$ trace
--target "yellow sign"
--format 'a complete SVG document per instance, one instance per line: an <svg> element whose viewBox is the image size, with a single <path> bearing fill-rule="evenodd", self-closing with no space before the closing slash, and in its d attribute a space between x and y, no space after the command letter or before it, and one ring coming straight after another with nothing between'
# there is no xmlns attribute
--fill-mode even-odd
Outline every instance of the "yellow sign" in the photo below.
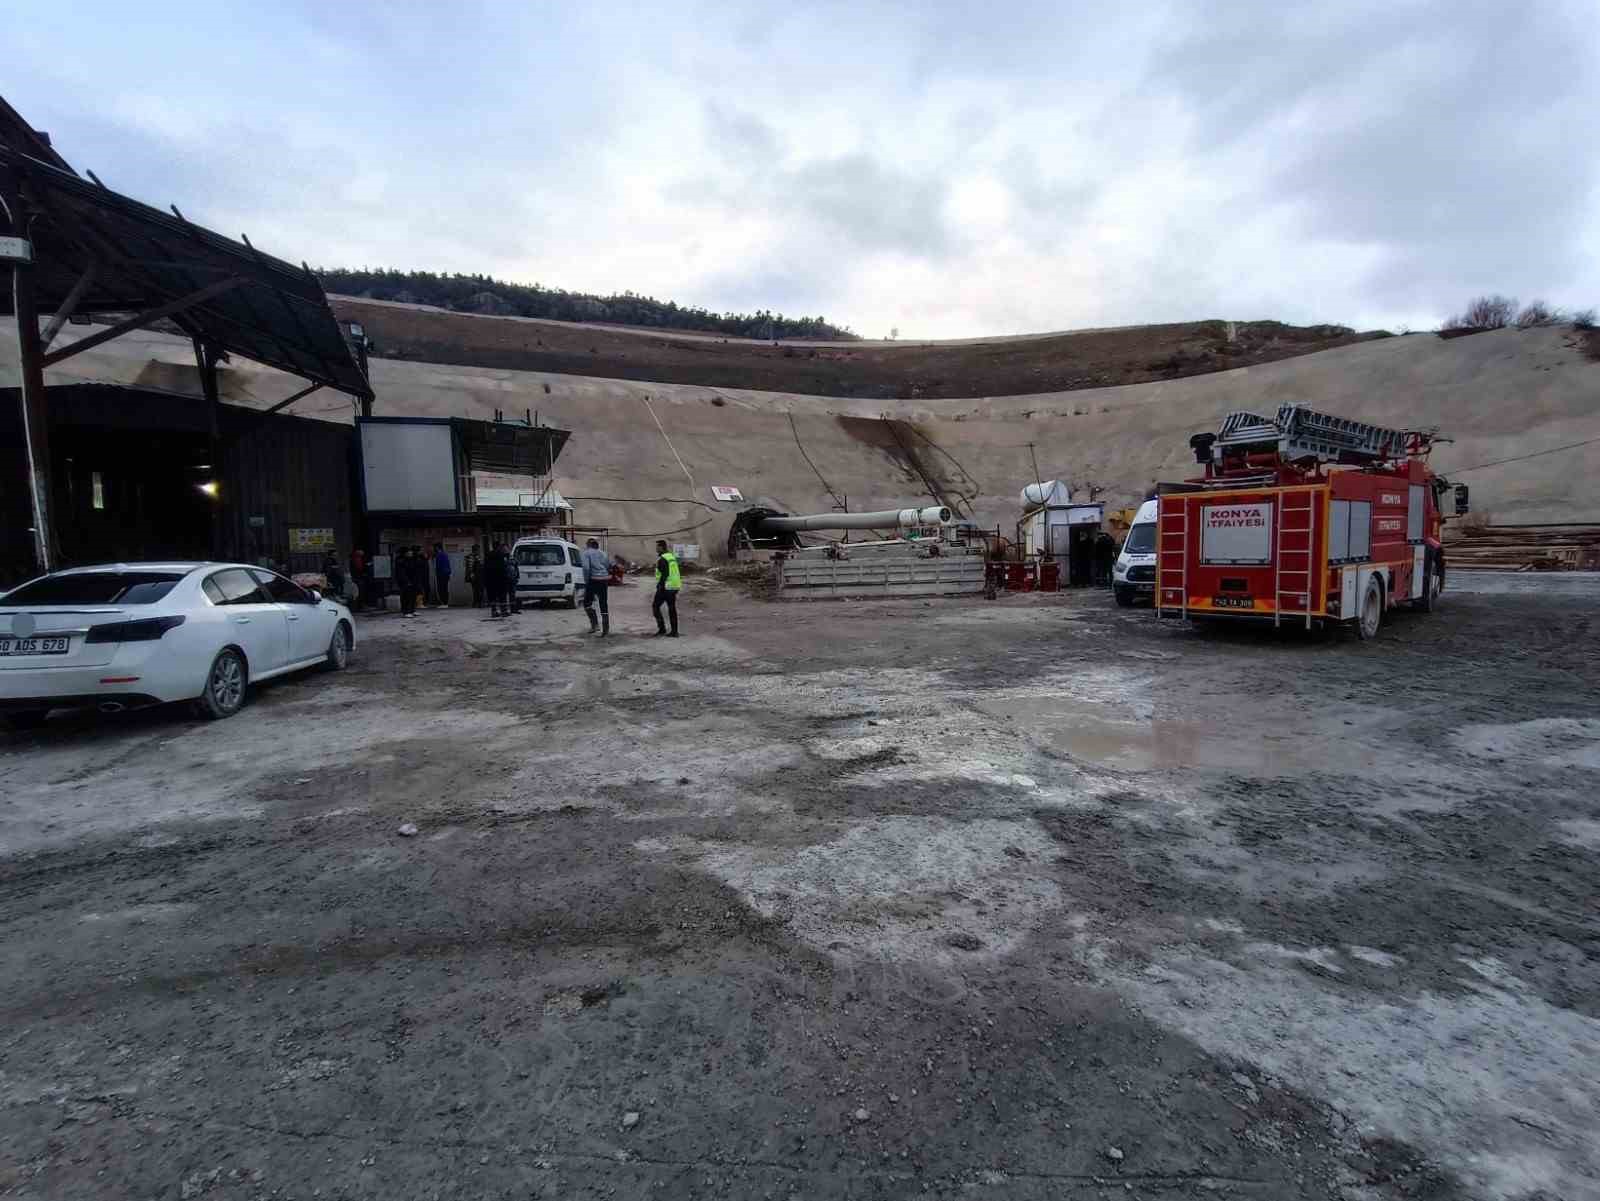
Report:
<svg viewBox="0 0 1600 1201"><path fill-rule="evenodd" d="M332 528L318 528L290 527L289 532L291 551L299 553L317 552L335 549L334 532Z"/></svg>

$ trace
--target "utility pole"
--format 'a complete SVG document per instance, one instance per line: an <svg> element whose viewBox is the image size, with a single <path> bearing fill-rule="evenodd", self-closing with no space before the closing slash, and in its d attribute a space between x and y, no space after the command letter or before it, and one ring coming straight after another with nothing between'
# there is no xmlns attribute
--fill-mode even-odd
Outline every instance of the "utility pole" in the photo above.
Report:
<svg viewBox="0 0 1600 1201"><path fill-rule="evenodd" d="M29 479L35 557L42 574L51 571L59 559L58 544L50 514L51 488L48 419L45 398L41 342L33 274L33 254L21 191L14 176L0 177L0 200L4 205L13 237L0 239L0 259L11 263L14 311L17 328L20 376L21 413Z"/></svg>

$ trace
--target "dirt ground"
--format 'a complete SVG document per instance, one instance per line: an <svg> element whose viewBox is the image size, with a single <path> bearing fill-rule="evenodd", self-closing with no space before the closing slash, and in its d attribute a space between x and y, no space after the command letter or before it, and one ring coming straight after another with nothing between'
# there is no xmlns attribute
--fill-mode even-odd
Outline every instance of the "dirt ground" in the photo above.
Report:
<svg viewBox="0 0 1600 1201"><path fill-rule="evenodd" d="M717 387L762 389L824 396L893 399L1002 396L1149 382L1250 366L1384 336L1380 330L1362 334L1333 325L1298 327L1274 321L1235 322L1207 321L1113 328L1025 338L951 342L773 344L734 339L717 341L702 334L651 333L602 326L493 317L335 296L329 299L339 319L360 321L382 358Z"/></svg>
<svg viewBox="0 0 1600 1201"><path fill-rule="evenodd" d="M617 589L614 637L590 641L580 613L538 610L499 623L463 610L364 620L353 668L264 685L238 718L205 726L174 712L58 717L37 735L0 735L0 1195L45 1198L899 1198L1600 1198L1600 649L1600 578L1458 578L1440 615L1394 615L1377 642L1191 630L1093 596L766 605L699 578L686 596L683 639L652 640L640 589Z"/></svg>

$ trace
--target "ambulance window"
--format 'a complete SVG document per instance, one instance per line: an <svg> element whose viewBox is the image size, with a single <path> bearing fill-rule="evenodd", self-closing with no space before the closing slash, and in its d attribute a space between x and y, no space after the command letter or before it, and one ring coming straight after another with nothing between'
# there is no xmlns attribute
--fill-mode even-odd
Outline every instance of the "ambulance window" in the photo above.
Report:
<svg viewBox="0 0 1600 1201"><path fill-rule="evenodd" d="M1133 525L1130 529L1123 551L1129 554L1149 554L1155 550L1155 522L1146 522Z"/></svg>

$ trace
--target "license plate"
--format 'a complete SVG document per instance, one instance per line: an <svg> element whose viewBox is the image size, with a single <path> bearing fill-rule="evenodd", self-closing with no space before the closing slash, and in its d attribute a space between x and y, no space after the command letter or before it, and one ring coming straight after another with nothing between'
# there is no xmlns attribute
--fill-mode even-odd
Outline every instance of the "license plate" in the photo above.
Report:
<svg viewBox="0 0 1600 1201"><path fill-rule="evenodd" d="M1250 609L1254 607L1253 598L1248 596L1215 596L1212 600L1213 608L1225 608Z"/></svg>
<svg viewBox="0 0 1600 1201"><path fill-rule="evenodd" d="M64 637L0 638L0 656L14 656L68 653L71 639Z"/></svg>

